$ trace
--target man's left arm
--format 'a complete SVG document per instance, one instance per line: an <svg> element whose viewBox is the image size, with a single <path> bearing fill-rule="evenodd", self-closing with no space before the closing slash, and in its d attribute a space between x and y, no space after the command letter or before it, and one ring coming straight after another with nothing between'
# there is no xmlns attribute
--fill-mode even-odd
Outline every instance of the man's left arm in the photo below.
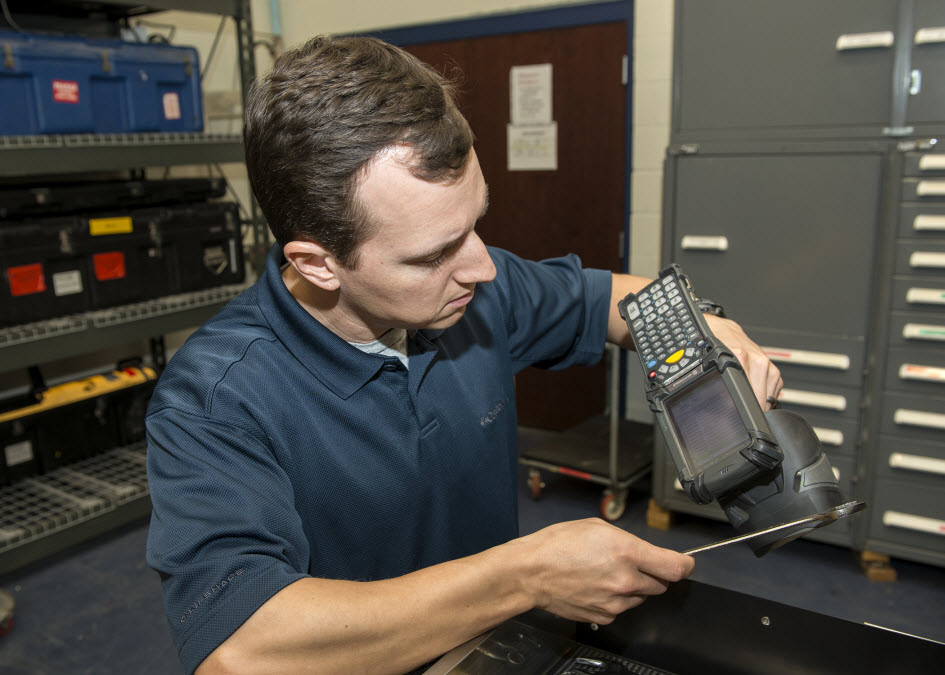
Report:
<svg viewBox="0 0 945 675"><path fill-rule="evenodd" d="M712 332L733 354L743 366L762 409L766 411L772 407L767 398L777 399L783 385L780 372L758 345L750 339L736 322L711 315L704 316ZM613 274L608 324L608 341L628 349L634 349L626 322L619 314L617 303L630 293L636 293L652 281L644 277L619 274Z"/></svg>

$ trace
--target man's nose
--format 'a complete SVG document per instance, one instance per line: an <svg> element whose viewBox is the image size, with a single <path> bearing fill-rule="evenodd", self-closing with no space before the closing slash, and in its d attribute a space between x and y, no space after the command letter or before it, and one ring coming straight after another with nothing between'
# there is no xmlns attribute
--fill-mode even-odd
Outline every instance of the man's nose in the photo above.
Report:
<svg viewBox="0 0 945 675"><path fill-rule="evenodd" d="M455 276L456 280L460 283L482 283L492 281L496 275L496 268L484 244L477 233L472 231L464 244L463 258Z"/></svg>

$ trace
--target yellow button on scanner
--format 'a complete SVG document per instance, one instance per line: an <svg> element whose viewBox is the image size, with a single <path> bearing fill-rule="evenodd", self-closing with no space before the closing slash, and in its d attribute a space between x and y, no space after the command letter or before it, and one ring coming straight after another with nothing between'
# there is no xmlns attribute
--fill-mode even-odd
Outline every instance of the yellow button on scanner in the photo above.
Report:
<svg viewBox="0 0 945 675"><path fill-rule="evenodd" d="M684 350L680 349L665 359L665 363L673 364L680 360L684 354Z"/></svg>

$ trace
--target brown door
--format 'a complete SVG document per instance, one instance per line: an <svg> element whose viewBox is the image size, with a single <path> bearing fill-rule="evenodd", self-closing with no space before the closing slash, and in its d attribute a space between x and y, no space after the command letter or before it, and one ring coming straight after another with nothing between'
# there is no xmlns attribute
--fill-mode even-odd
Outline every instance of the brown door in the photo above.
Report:
<svg viewBox="0 0 945 675"><path fill-rule="evenodd" d="M490 192L490 208L478 229L485 242L534 260L574 253L580 255L585 266L620 271L620 238L624 221L626 105L622 76L623 58L627 51L627 23L617 22L407 46L408 50L448 75L460 76L460 104L477 137L476 149ZM554 171L507 171L506 126L510 121L509 75L512 66L552 63L552 116L558 127L558 169ZM564 430L604 411L606 403L606 374L603 360L598 366L551 372L530 368L516 378L519 424L557 430Z"/></svg>

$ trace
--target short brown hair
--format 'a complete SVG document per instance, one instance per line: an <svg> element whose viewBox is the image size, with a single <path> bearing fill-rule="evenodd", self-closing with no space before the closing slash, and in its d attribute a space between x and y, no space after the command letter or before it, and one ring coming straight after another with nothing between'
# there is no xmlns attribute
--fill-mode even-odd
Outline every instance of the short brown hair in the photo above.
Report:
<svg viewBox="0 0 945 675"><path fill-rule="evenodd" d="M347 267L356 267L358 247L370 234L370 224L356 198L358 178L368 163L379 151L396 144L409 145L413 153L412 174L428 182L453 178L464 169L475 137L456 104L454 84L407 52L376 39L363 37L334 38L321 36L280 56L269 74L255 81L244 114L244 147L250 184L275 238L281 245L298 239L318 242Z"/></svg>

